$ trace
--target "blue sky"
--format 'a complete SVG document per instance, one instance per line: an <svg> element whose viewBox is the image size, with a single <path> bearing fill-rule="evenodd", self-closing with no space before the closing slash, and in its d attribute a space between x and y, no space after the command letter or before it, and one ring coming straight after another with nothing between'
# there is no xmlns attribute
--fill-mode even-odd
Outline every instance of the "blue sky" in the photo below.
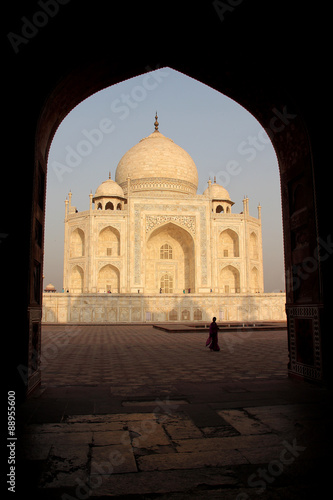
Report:
<svg viewBox="0 0 333 500"><path fill-rule="evenodd" d="M141 139L154 131L155 111L158 113L159 131L187 151L197 166L199 178L198 195L206 189L209 177L225 187L234 201L233 212L238 213L243 210L242 200L245 194L249 199L250 215L257 217L257 208L259 201L262 207L262 224L265 292L284 290L284 272L280 183L277 159L272 145L267 135L259 123L247 110L231 99L203 84L169 68L162 68L123 82L98 92L73 109L60 125L54 137L49 153L47 182L44 287L51 282L60 292L62 288L65 199L71 189L72 203L80 211L89 209L89 192L94 193L97 188L110 175L114 179L117 165L123 155Z"/></svg>

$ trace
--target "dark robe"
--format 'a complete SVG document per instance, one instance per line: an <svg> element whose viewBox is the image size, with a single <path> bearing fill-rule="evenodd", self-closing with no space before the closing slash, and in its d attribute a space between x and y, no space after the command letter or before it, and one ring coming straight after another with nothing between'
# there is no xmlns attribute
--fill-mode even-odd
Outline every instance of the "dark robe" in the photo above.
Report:
<svg viewBox="0 0 333 500"><path fill-rule="evenodd" d="M220 351L220 348L218 344L218 329L219 329L215 321L210 324L209 335L209 337L206 342L206 346L215 351Z"/></svg>

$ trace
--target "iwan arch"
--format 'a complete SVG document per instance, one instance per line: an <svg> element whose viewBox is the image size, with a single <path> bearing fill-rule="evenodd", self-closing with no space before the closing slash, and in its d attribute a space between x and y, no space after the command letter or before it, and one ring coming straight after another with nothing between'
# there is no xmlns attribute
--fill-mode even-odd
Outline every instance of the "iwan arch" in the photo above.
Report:
<svg viewBox="0 0 333 500"><path fill-rule="evenodd" d="M124 154L115 170L115 181L109 176L90 197L88 210L80 212L72 204L72 192L65 203L64 294L44 294L43 320L47 322L174 321L210 320L214 315L221 320L285 320L285 294L279 293L264 294L261 222L261 208L259 204L257 218L249 215L249 199L244 197L242 213L233 213L229 192L215 181L208 180L208 186L202 194L197 194L198 174L196 166L189 154L160 132L156 114L155 130Z"/></svg>
<svg viewBox="0 0 333 500"><path fill-rule="evenodd" d="M4 312L12 310L15 296L15 327L6 338L12 362L6 375L8 390L17 389L17 397L23 397L40 384L41 323L43 298L43 252L47 166L49 149L56 130L67 114L82 101L101 89L158 68L170 67L198 80L233 99L253 114L264 128L269 131L279 164L283 221L289 363L288 370L290 375L312 380L332 382L332 345L331 322L332 286L332 227L329 208L331 185L327 180L328 144L324 133L328 98L325 57L325 47L320 37L310 35L318 31L318 20L327 17L324 9L301 10L304 22L300 22L300 2L279 1L263 11L263 2L241 2L221 20L211 2L200 1L199 8L178 9L179 3L161 11L156 32L151 21L151 10L141 3L136 10L123 3L97 5L81 3L79 13L71 1L66 8L66 15L59 15L34 37L19 45L19 54L14 54L9 44L6 51L7 76L4 83L6 125L5 129L7 150L12 151L18 168L3 168L2 181L8 190L15 185L15 197L21 203L12 203L10 212L3 210L0 248L4 289L2 303ZM110 20L126 19L126 29L135 43L114 45L110 36ZM6 15L8 30L15 30L18 20L16 5ZM124 24L113 22L113 40L124 33ZM28 380L25 384L17 370L18 365L28 366ZM12 223L20 220L20 232ZM209 36L201 36L202 30L208 29ZM288 26L288 36L283 36L282 30ZM263 22L263 14L267 15L267 22Z"/></svg>

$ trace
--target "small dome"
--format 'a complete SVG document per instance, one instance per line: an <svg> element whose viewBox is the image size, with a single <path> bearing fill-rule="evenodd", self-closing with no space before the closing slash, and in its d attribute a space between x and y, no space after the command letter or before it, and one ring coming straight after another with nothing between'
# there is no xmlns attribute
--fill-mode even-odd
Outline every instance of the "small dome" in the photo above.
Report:
<svg viewBox="0 0 333 500"><path fill-rule="evenodd" d="M104 197L119 197L124 198L124 193L122 188L115 181L110 178L109 178L100 185L96 190L93 200L97 198Z"/></svg>
<svg viewBox="0 0 333 500"><path fill-rule="evenodd" d="M211 188L207 187L203 194L211 197L212 200L218 200L223 201L221 200L227 201L231 201L230 196L227 190L222 186L215 182L209 187ZM210 193L209 191L210 188Z"/></svg>
<svg viewBox="0 0 333 500"><path fill-rule="evenodd" d="M127 187L127 177L130 177L132 189L136 191L153 191L178 192L184 194L196 194L198 183L198 174L196 166L190 155L183 149L158 131L158 124L156 115L155 131L150 135L140 141L125 153L118 164L115 176L116 180L126 193Z"/></svg>
<svg viewBox="0 0 333 500"><path fill-rule="evenodd" d="M55 292L56 290L56 289L53 284L49 283L51 284L48 284L45 288L45 292Z"/></svg>

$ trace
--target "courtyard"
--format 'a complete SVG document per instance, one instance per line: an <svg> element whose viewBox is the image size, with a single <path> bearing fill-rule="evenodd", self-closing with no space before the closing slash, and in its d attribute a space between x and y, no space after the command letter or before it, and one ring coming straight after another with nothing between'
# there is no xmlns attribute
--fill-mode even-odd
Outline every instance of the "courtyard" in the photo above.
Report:
<svg viewBox="0 0 333 500"><path fill-rule="evenodd" d="M145 385L170 387L177 382L223 382L247 379L257 379L286 378L288 358L286 330L270 332L242 331L225 331L219 334L220 352L212 352L204 346L208 333L192 331L179 333L167 332L156 329L152 326L110 325L89 326L75 325L43 326L42 341L42 384L49 386L107 384L119 391L121 386Z"/></svg>
<svg viewBox="0 0 333 500"><path fill-rule="evenodd" d="M211 352L205 346L207 332L191 331L179 333L164 331L145 325L44 325L42 333L42 387L20 407L20 466L17 473L17 481L24 492L31 490L37 498L58 499L154 498L169 499L205 498L242 500L251 498L270 499L285 498L296 499L313 498L323 490L328 479L325 468L328 456L330 392L324 388L289 379L287 375L288 352L286 331L224 331L219 333L220 352Z"/></svg>

